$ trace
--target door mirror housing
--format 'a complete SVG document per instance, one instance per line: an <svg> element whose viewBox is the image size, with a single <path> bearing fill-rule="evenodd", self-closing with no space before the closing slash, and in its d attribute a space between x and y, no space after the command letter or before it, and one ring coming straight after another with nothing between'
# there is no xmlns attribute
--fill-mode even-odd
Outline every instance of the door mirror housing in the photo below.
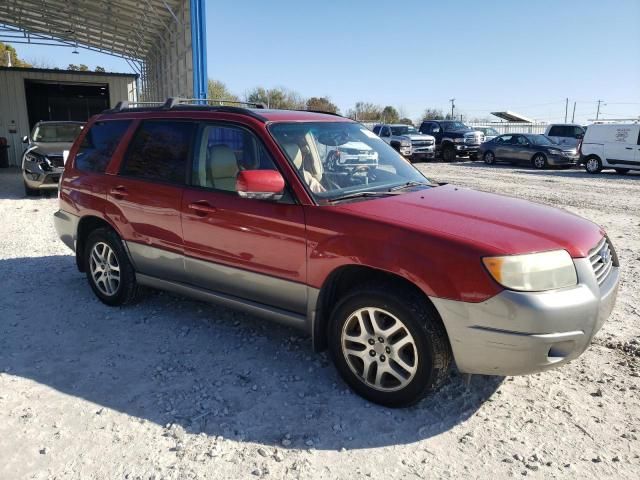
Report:
<svg viewBox="0 0 640 480"><path fill-rule="evenodd" d="M25 144L29 143L29 137L27 136L23 136L22 141L22 143L26 143Z"/></svg>
<svg viewBox="0 0 640 480"><path fill-rule="evenodd" d="M245 198L264 200L279 200L283 197L285 185L284 177L276 170L245 170L240 171L236 179L236 190L239 196Z"/></svg>

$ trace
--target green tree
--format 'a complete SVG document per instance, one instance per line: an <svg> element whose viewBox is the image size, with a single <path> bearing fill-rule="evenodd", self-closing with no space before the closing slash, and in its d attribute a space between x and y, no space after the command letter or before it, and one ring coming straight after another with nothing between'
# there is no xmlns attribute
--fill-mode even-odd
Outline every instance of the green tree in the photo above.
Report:
<svg viewBox="0 0 640 480"><path fill-rule="evenodd" d="M9 59L12 67L31 67L31 65L24 61L19 58L15 49L13 46L0 42L0 65L5 67L9 66Z"/></svg>
<svg viewBox="0 0 640 480"><path fill-rule="evenodd" d="M383 122L388 123L397 123L397 122L399 118L399 114L397 110L392 106L385 106L381 113L382 118Z"/></svg>
<svg viewBox="0 0 640 480"><path fill-rule="evenodd" d="M265 89L262 87L257 87L246 93L246 101L254 103L264 103L268 108L302 110L306 108L306 102L297 92L282 87L278 87L270 89Z"/></svg>
<svg viewBox="0 0 640 480"><path fill-rule="evenodd" d="M307 100L306 105L306 110L312 110L326 112L335 113L339 113L338 107L330 101L329 97L312 97Z"/></svg>
<svg viewBox="0 0 640 480"><path fill-rule="evenodd" d="M89 71L89 70L88 66L84 64L80 64L78 68L79 71Z"/></svg>
<svg viewBox="0 0 640 480"><path fill-rule="evenodd" d="M356 102L355 106L347 112L347 116L358 121L364 122L371 121L377 121L381 119L382 113L382 108L378 105L372 103L359 101L361 102Z"/></svg>
<svg viewBox="0 0 640 480"><path fill-rule="evenodd" d="M221 81L212 79L208 79L208 90L207 95L209 99L216 100L226 101L231 102L235 102L239 101L239 97L229 91L226 85Z"/></svg>
<svg viewBox="0 0 640 480"><path fill-rule="evenodd" d="M443 111L439 109L428 108L424 111L423 115L423 119L426 120L432 120L441 119L445 118Z"/></svg>
<svg viewBox="0 0 640 480"><path fill-rule="evenodd" d="M406 117L403 117L397 121L397 123L409 125L414 125L412 120Z"/></svg>
<svg viewBox="0 0 640 480"><path fill-rule="evenodd" d="M100 66L96 66L94 71L97 72L105 72L107 71L103 68L105 67Z"/></svg>
<svg viewBox="0 0 640 480"><path fill-rule="evenodd" d="M67 68L67 70L73 71L77 71L79 70L79 66L74 64L69 64Z"/></svg>

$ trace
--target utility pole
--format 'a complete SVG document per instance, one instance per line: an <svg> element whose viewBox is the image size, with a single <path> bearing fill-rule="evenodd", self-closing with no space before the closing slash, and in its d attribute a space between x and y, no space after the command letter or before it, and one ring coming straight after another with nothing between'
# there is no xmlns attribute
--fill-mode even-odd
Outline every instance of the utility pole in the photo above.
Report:
<svg viewBox="0 0 640 480"><path fill-rule="evenodd" d="M565 118L564 123L567 123L568 109L568 98L566 98L565 109Z"/></svg>
<svg viewBox="0 0 640 480"><path fill-rule="evenodd" d="M455 103L454 105L455 99L456 98L453 98L449 100L451 103L451 119L454 119L454 111Z"/></svg>
<svg viewBox="0 0 640 480"><path fill-rule="evenodd" d="M572 123L574 123L575 115L576 105L576 101L574 101L572 117Z"/></svg>
<svg viewBox="0 0 640 480"><path fill-rule="evenodd" d="M598 106L597 104L597 109L596 120L600 119L599 118L600 106L603 101L602 100L598 100L597 102Z"/></svg>

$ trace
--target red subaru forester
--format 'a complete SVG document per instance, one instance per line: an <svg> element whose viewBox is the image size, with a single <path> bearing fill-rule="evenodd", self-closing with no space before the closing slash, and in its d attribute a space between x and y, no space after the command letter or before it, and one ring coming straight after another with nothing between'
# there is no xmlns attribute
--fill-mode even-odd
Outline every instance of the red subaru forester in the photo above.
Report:
<svg viewBox="0 0 640 480"><path fill-rule="evenodd" d="M124 103L91 119L71 149L60 187L60 207L54 222L61 239L76 252L76 264L99 299L110 306L132 302L140 285L162 289L239 309L310 332L315 350L329 349L340 375L362 396L388 406L410 405L445 381L452 359L462 373L515 376L557 367L580 355L613 309L619 281L619 265L614 248L603 230L592 222L563 211L520 200L432 182L363 125L337 115L310 112L185 104L172 98L158 108L130 108Z"/></svg>

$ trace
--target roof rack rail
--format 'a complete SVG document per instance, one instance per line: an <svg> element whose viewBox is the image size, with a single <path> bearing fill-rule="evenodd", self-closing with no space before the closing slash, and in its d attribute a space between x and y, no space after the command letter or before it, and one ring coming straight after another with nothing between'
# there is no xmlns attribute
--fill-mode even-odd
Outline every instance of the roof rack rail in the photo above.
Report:
<svg viewBox="0 0 640 480"><path fill-rule="evenodd" d="M206 99L187 99L176 97L169 97L165 102L151 101L139 102L119 101L114 108L105 110L101 113L108 114L121 113L132 112L130 113L144 112L178 110L203 110L232 113L247 115L263 122L268 120L251 108L264 109L265 105L260 103ZM217 102L218 104L211 105L210 102ZM245 105L250 107L248 108L238 105ZM234 105L224 105L228 103Z"/></svg>
<svg viewBox="0 0 640 480"><path fill-rule="evenodd" d="M305 111L314 113L318 113L323 114L336 116L340 117L345 118L344 116L338 113L334 112L325 111L316 109L304 109L302 110L297 110L300 111Z"/></svg>

